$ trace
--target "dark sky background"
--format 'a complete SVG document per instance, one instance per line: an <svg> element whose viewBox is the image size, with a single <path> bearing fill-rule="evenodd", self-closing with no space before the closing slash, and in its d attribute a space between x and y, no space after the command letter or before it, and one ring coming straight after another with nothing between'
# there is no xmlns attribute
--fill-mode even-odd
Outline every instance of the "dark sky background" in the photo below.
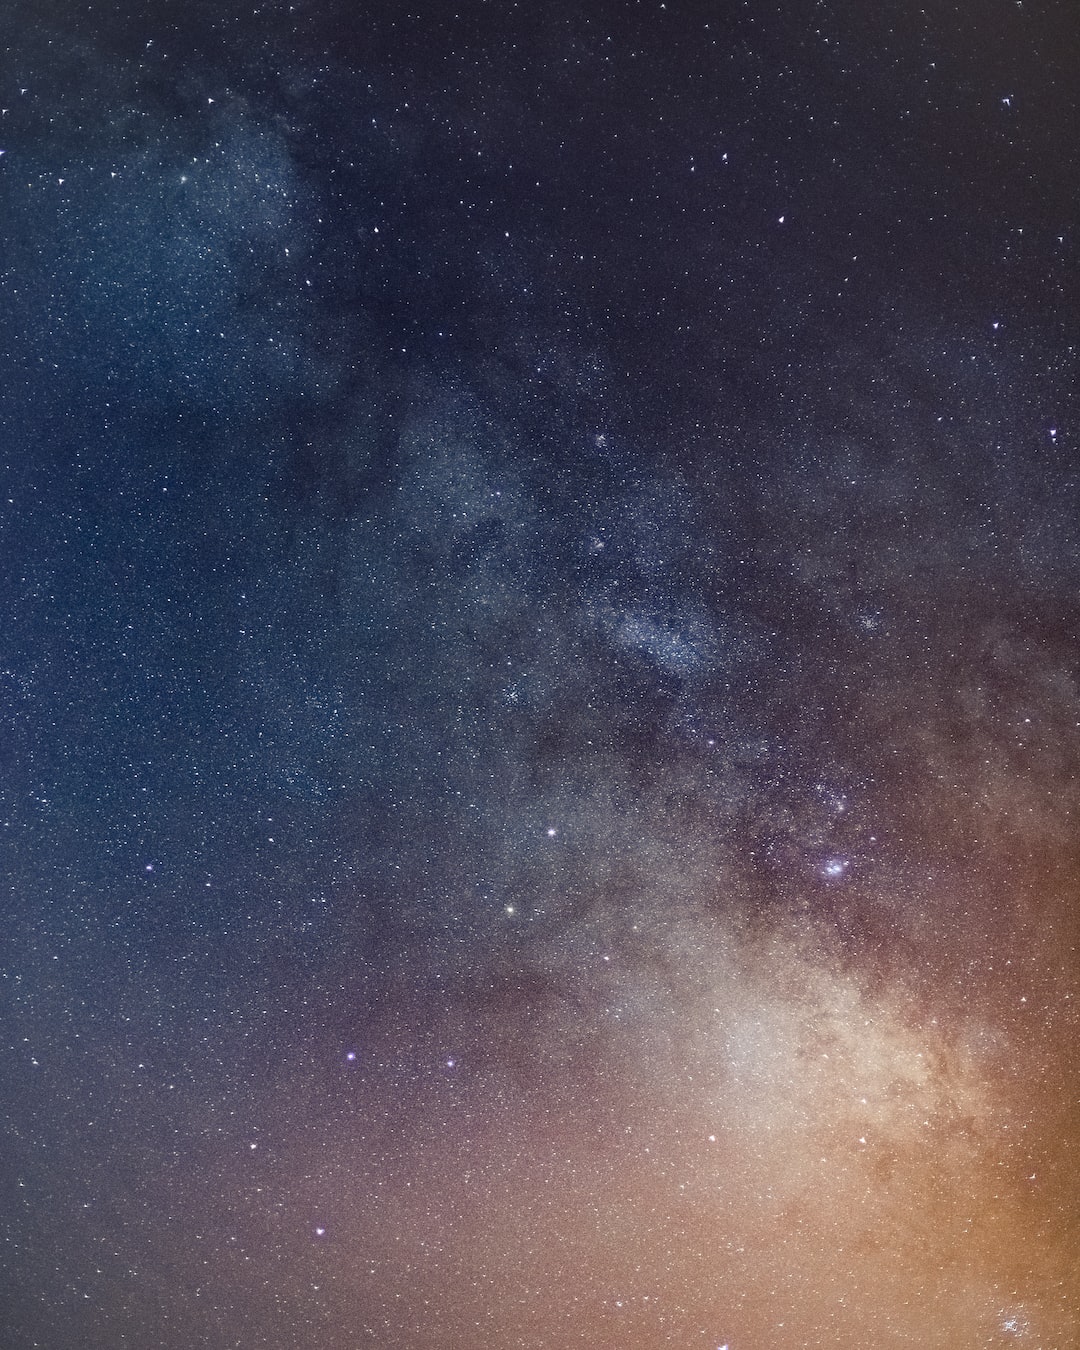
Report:
<svg viewBox="0 0 1080 1350"><path fill-rule="evenodd" d="M7 1350L805 1350L1067 1350L1080 1344L1080 427L1077 420L1080 17L1071 0L440 3L10 0L0 21L0 1017L0 1344Z"/></svg>

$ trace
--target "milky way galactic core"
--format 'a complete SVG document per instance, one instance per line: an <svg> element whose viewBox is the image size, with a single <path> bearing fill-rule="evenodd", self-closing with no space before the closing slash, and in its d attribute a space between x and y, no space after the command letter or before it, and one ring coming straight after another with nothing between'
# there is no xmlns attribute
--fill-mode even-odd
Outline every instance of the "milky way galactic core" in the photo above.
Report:
<svg viewBox="0 0 1080 1350"><path fill-rule="evenodd" d="M5 890L0 951L0 1343L8 1350L607 1350L1021 1350L1080 1346L1080 460L1077 417L1080 14L1056 0L919 7L840 0L503 4L12 0L0 45L0 557L0 852Z"/></svg>

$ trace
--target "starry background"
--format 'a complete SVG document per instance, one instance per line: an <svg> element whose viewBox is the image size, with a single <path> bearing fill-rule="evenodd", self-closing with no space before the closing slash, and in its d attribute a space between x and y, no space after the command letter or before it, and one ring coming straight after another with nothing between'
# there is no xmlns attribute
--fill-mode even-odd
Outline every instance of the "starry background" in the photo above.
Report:
<svg viewBox="0 0 1080 1350"><path fill-rule="evenodd" d="M1066 0L566 3L101 2L10 0L0 46L0 562L0 998L0 1343L8 1350L609 1348L1076 1347L1080 1342L1080 646L1080 466L1076 396L1080 18Z"/></svg>

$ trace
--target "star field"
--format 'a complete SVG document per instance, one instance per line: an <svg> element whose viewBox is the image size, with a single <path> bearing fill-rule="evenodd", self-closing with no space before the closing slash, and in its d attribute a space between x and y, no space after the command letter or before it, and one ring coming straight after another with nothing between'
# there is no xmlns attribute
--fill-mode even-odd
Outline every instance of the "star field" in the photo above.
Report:
<svg viewBox="0 0 1080 1350"><path fill-rule="evenodd" d="M837 0L434 5L17 0L0 53L0 559L0 1344L7 1350L357 1350L865 1350L1068 1350L1080 1343L1080 648L1077 217L1080 19L1058 0L923 9Z"/></svg>

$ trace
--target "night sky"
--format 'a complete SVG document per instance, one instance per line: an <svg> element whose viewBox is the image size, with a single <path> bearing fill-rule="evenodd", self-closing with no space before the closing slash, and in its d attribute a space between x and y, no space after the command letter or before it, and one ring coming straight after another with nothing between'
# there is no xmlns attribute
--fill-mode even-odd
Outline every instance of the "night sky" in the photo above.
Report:
<svg viewBox="0 0 1080 1350"><path fill-rule="evenodd" d="M0 35L0 1348L48 1350L1077 1350L1080 1337L1080 16L1073 0L520 0L349 0L8 0Z"/></svg>

